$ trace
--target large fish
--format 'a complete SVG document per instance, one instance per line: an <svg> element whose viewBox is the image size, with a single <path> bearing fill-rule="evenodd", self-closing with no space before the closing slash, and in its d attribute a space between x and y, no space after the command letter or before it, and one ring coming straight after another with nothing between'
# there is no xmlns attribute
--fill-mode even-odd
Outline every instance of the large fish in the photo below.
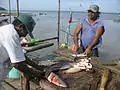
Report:
<svg viewBox="0 0 120 90"><path fill-rule="evenodd" d="M53 84L46 80L42 80L44 79L40 80L40 83L39 83L41 87L45 89L46 90L57 90Z"/></svg>
<svg viewBox="0 0 120 90"><path fill-rule="evenodd" d="M86 57L86 55L82 53L78 54L76 53L74 54L70 54L74 57Z"/></svg>
<svg viewBox="0 0 120 90"><path fill-rule="evenodd" d="M104 69L103 73L102 74L100 87L100 90L105 90L106 88L107 83L110 77L111 71L108 69Z"/></svg>
<svg viewBox="0 0 120 90"><path fill-rule="evenodd" d="M48 68L52 70L50 71L54 70L55 71L62 71L63 74L66 74L79 72L83 70L88 70L92 68L92 66L90 62L90 59L92 58L86 58L82 59L77 60L77 62L75 62L71 61L73 62L69 61L65 61L65 60L58 61L53 63L52 61L50 66L50 61L49 64L50 68Z"/></svg>
<svg viewBox="0 0 120 90"><path fill-rule="evenodd" d="M47 79L49 82L61 87L67 87L67 85L64 81L61 75L63 74L67 74L79 72L83 70L88 70L92 68L92 65L89 63L90 59L88 58L83 58L85 59L80 59L79 62L75 63L77 62L63 61L61 59L61 61L54 63L53 62L50 66L49 64L49 68L46 70L51 72L49 76L48 75ZM59 72L60 71L60 73L56 73Z"/></svg>
<svg viewBox="0 0 120 90"><path fill-rule="evenodd" d="M71 63L71 67L69 69L65 70L61 73L66 74L67 74L79 72L83 70L87 70L86 71L92 68L92 64L90 63L90 59L92 58L83 58L85 59L80 59L79 62L75 63Z"/></svg>
<svg viewBox="0 0 120 90"><path fill-rule="evenodd" d="M67 85L63 80L61 76L56 74L52 72L51 72L47 79L48 79L48 81L58 86L65 87L67 87Z"/></svg>
<svg viewBox="0 0 120 90"><path fill-rule="evenodd" d="M73 68L69 68L68 70L65 70L61 73L66 74L76 73L82 71L82 69L78 67L79 68L75 67L71 67Z"/></svg>

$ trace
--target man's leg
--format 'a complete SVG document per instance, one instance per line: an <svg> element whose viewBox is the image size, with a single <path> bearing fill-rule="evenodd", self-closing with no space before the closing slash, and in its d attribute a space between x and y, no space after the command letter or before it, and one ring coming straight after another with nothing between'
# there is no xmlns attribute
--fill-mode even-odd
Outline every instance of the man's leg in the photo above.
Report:
<svg viewBox="0 0 120 90"><path fill-rule="evenodd" d="M91 55L91 56L98 57L99 57L98 48L96 48L92 50Z"/></svg>
<svg viewBox="0 0 120 90"><path fill-rule="evenodd" d="M24 73L24 75L30 78L35 77L39 78L40 80L41 78L44 74L44 71L43 70L39 70L25 63L25 62L26 61L14 64L15 69L16 68L23 73Z"/></svg>

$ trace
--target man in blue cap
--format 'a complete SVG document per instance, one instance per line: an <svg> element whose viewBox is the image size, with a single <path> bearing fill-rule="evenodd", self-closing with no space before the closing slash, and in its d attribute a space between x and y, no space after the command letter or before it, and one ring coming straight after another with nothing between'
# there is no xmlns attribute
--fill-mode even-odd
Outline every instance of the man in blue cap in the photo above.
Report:
<svg viewBox="0 0 120 90"><path fill-rule="evenodd" d="M8 73L7 71L7 67L8 69L7 65L4 65L7 63L5 63L8 58L10 58L11 63L13 64L15 68L16 68L20 71L24 73L27 77L37 77L39 79L42 77L46 77L50 82L51 77L56 75L56 74L53 72L57 70L54 69L54 70L48 68L48 67L41 65L40 66L38 65L27 57L27 56L24 55L23 50L20 43L20 39L21 37L25 37L28 33L33 39L33 36L31 32L32 32L35 25L35 21L33 19L30 15L23 15L23 14L18 17L16 18L15 19L12 24L8 23L7 20L8 19L0 19L0 83L4 80L7 73ZM58 79L59 81L59 78Z"/></svg>
<svg viewBox="0 0 120 90"><path fill-rule="evenodd" d="M96 57L100 56L98 54L98 48L101 46L102 42L102 36L105 30L104 27L103 23L99 20L100 14L99 10L99 6L97 5L90 5L89 9L88 10L88 17L83 19L80 19L78 22L78 23L74 32L74 41L75 45L72 48L72 50L76 52L79 49L77 48L81 48L86 56L92 55L93 56L98 56ZM79 46L78 37L80 33L80 44Z"/></svg>

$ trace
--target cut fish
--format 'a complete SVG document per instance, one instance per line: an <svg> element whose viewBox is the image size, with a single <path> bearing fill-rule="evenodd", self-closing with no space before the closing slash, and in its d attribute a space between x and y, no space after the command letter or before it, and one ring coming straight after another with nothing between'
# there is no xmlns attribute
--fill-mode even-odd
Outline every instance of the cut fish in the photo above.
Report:
<svg viewBox="0 0 120 90"><path fill-rule="evenodd" d="M82 53L80 54L72 54L73 57L85 57L86 55Z"/></svg>

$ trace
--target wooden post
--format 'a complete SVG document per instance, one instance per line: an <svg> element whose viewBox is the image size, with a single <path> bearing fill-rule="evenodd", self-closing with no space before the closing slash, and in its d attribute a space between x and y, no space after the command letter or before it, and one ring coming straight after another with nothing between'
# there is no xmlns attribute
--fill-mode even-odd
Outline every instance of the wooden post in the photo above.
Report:
<svg viewBox="0 0 120 90"><path fill-rule="evenodd" d="M30 90L30 83L28 77L24 76L24 90Z"/></svg>
<svg viewBox="0 0 120 90"><path fill-rule="evenodd" d="M19 15L19 0L16 0L16 9L17 7L16 13L17 18Z"/></svg>
<svg viewBox="0 0 120 90"><path fill-rule="evenodd" d="M11 22L11 4L10 0L9 1L9 12L10 24Z"/></svg>
<svg viewBox="0 0 120 90"><path fill-rule="evenodd" d="M59 37L60 25L60 0L58 0L58 49L59 47Z"/></svg>

